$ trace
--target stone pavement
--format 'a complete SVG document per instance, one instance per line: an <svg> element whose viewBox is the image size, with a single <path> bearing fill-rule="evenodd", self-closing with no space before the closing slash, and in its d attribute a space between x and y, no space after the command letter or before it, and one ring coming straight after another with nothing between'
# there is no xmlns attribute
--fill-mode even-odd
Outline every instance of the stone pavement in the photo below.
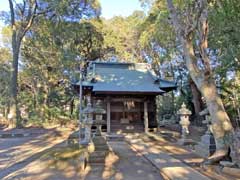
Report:
<svg viewBox="0 0 240 180"><path fill-rule="evenodd" d="M44 159L49 149L50 150L56 145L61 145L66 138L68 133L60 136L54 132L42 135L16 138L0 138L0 179L7 180L15 180L15 179L30 180L34 179L41 180L75 180L79 179L96 180L159 180L164 179L183 180L187 179L192 180L203 180L207 179L222 180L232 180L232 178L227 178L218 174L219 175L210 176L214 173L206 173L199 165L202 161L202 159L182 147L163 139L162 137L152 133L147 134L129 134L125 136L127 140L122 139L117 141L109 141L108 143L112 150L112 152L106 157L104 165L94 165L86 167L86 172L81 173L77 165L72 161L60 164L49 165L49 160Z"/></svg>
<svg viewBox="0 0 240 180"><path fill-rule="evenodd" d="M161 173L166 179L177 180L206 180L211 179L197 171L191 167L187 165L178 159L170 155L172 154L165 153L167 152L163 150L164 143L163 145L160 141L157 143L153 141L146 141L146 137L142 136L137 136L133 134L131 135L127 135L126 138L133 150L134 150L142 155L150 161L153 165L159 169ZM167 148L171 149L176 152L178 151L180 152L184 150L180 149L179 149L173 146L168 146L170 145L165 144L165 148Z"/></svg>
<svg viewBox="0 0 240 180"><path fill-rule="evenodd" d="M108 143L110 147L114 153L112 153L106 158L104 166L94 166L88 167L89 171L84 179L91 180L127 180L160 180L164 179L159 172L159 170L154 166L145 158L139 154L133 151L127 142L123 141L112 141Z"/></svg>

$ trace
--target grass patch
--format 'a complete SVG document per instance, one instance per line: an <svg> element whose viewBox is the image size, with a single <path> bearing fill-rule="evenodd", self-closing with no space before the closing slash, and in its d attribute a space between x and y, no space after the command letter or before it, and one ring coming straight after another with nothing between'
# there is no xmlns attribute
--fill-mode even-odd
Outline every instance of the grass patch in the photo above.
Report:
<svg viewBox="0 0 240 180"><path fill-rule="evenodd" d="M86 152L86 148L84 148L77 146L70 146L66 147L62 147L54 148L42 156L41 159L45 162L47 167L53 169L62 170L64 171L70 168L71 167L76 168L80 167L82 162L80 161L81 157L84 157Z"/></svg>
<svg viewBox="0 0 240 180"><path fill-rule="evenodd" d="M86 148L83 148L76 145L76 146L61 147L55 148L54 148L47 153L42 157L46 158L50 158L56 160L60 160L65 161L78 158L79 157L85 152Z"/></svg>
<svg viewBox="0 0 240 180"><path fill-rule="evenodd" d="M85 150L84 148L80 148L76 146L70 146L72 147L67 147L62 149L58 149L58 150L52 152L52 154L51 154L54 159L57 160L67 161L68 160L75 159L81 156Z"/></svg>

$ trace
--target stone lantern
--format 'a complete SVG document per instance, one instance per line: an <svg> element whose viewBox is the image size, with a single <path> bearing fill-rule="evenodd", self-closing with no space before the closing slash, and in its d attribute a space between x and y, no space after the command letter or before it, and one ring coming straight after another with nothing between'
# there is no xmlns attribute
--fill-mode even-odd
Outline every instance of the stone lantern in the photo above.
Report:
<svg viewBox="0 0 240 180"><path fill-rule="evenodd" d="M208 108L206 108L200 112L199 113L200 116L205 116L205 120L202 121L202 123L207 125L207 130L204 135L201 136L201 140L195 147L195 151L202 156L206 158L213 154L215 152L216 148L215 141L212 132L211 118L209 112Z"/></svg>
<svg viewBox="0 0 240 180"><path fill-rule="evenodd" d="M179 116L180 114L180 122L179 122L182 127L182 130L181 141L185 141L186 140L186 136L189 134L189 130L188 128L190 124L189 117L191 114L191 112L188 108L187 110L186 106L184 102L181 107L177 113Z"/></svg>
<svg viewBox="0 0 240 180"><path fill-rule="evenodd" d="M96 104L95 111L94 109L95 119L93 123L96 126L97 130L96 128L96 133L97 137L99 135L101 135L101 129L103 124L105 124L105 120L103 120L103 114L107 113L106 112L106 110L101 107L101 102L99 99Z"/></svg>
<svg viewBox="0 0 240 180"><path fill-rule="evenodd" d="M81 140L81 144L86 144L86 145L90 143L91 143L92 139L91 141L91 130L93 122L93 115L94 109L92 107L90 100L90 98L87 98L87 107L83 109L83 110L84 117L83 124L85 128L84 134L84 138L82 142Z"/></svg>

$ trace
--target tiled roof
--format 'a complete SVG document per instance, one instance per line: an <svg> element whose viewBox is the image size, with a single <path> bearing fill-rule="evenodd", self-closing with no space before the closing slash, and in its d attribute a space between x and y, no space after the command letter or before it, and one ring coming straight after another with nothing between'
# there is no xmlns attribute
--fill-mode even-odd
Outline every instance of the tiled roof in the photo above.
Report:
<svg viewBox="0 0 240 180"><path fill-rule="evenodd" d="M104 62L94 62L90 64L87 73L87 80L83 82L83 86L91 86L93 92L100 93L142 93L163 94L165 91L162 89L160 89L160 85L166 87L174 87L175 83L168 81L157 81L158 79L154 73L151 70L148 64L144 63L126 63Z"/></svg>

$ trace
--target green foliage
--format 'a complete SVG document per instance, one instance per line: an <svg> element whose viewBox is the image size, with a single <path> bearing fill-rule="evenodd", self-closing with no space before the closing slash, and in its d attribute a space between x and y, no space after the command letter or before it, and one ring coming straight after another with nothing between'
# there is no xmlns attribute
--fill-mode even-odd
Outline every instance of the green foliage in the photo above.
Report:
<svg viewBox="0 0 240 180"><path fill-rule="evenodd" d="M209 50L211 62L216 77L221 81L222 95L224 103L227 109L228 114L234 119L236 118L239 101L239 85L236 83L239 78L240 60L240 53L239 49L240 43L239 31L240 27L240 18L239 8L240 4L238 0L232 0L230 1L223 0L219 1L212 1L209 5L209 22L210 26L209 37ZM183 102L188 102L189 108L193 107L191 100L192 98L192 92L188 85L188 72L185 66L182 65L181 60L182 50L170 23L168 11L166 5L166 1L160 0L151 1L147 0L141 0L144 6L150 8L147 16L139 29L141 33L139 42L140 42L142 49L145 52L155 68L161 69L161 66L169 62L174 66L174 75L179 77L180 92L175 97L176 106L179 106ZM192 9L192 4L194 1L181 1L175 0L174 3L178 8L177 13L186 12ZM187 19L179 19L184 24ZM235 106L233 103L233 99L235 99Z"/></svg>
<svg viewBox="0 0 240 180"><path fill-rule="evenodd" d="M135 11L133 14L125 18L119 16L113 17L113 18L109 20L103 19L103 23L102 32L104 36L104 45L103 49L104 53L104 59L107 59L115 57L117 59L123 61L132 61L139 62L143 61L143 59L140 47L138 43L139 33L138 28L142 22L144 17L144 13L140 11Z"/></svg>
<svg viewBox="0 0 240 180"><path fill-rule="evenodd" d="M11 71L11 62L10 64L11 56L11 51L9 47L7 46L10 39L11 33L9 29L10 28L3 28L1 32L2 40L2 47L0 47L0 113L2 113L6 116L7 111L9 107L10 88L10 83Z"/></svg>
<svg viewBox="0 0 240 180"><path fill-rule="evenodd" d="M66 84L65 79L62 75L65 69L62 61L63 51L63 44L59 43L60 38L60 34L56 34L54 30L61 23L70 23L78 22L84 18L86 19L98 17L100 15L101 9L98 0L74 1L76 0L64 0L60 1L56 0L32 0L20 2L9 0L10 12L1 12L0 18L11 25L11 31L12 41L11 45L12 53L12 60L11 81L11 95L9 100L11 104L11 112L16 120L16 126L21 126L20 116L19 111L24 111L30 108L34 108L34 111L38 112L37 109L41 109L39 114L45 114L43 110L49 107L53 104L53 99L61 103L63 100L61 97L59 92L62 84ZM22 43L27 44L23 49L23 56L21 74L19 78L19 58ZM54 92L55 94L54 98L50 98ZM53 109L50 114L56 114ZM33 100L27 98L28 94ZM24 98L19 100L18 100L19 96ZM37 108L41 105L45 108ZM88 37L85 33L83 36ZM64 90L66 86L62 86ZM21 106L19 109L19 101ZM87 32L86 27L84 32ZM43 54L43 51L48 52ZM17 81L20 79L20 83Z"/></svg>
<svg viewBox="0 0 240 180"><path fill-rule="evenodd" d="M167 9L165 0L140 0L144 8L148 10L147 16L141 11L137 11L125 18L117 16L111 19L103 19L99 18L101 8L98 0L88 0L84 1L66 0L61 1L55 0L39 0L38 3L37 15L31 28L26 34L23 39L23 44L21 48L21 64L19 70L19 102L23 118L27 118L29 121L41 124L48 121L59 123L64 123L71 119L76 119L78 115L77 104L75 101L76 94L71 90L71 81L76 80L78 76L75 72L80 63L75 60L76 56L80 56L82 60L102 60L115 59L119 61L146 62L150 62L158 75L164 78L177 79L181 90L175 94L169 95L168 100L165 99L159 100L160 110L162 114L167 113L175 113L176 110L183 102L188 103L190 109L192 106L192 95L191 90L188 85L189 75L183 62L182 51L177 40L176 35L169 20L169 14ZM234 119L238 115L236 110L240 103L239 71L240 67L240 11L239 13L240 4L238 0L223 0L219 1L214 1L209 6L209 20L210 24L209 41L209 49L215 74L221 80L222 94L227 110ZM8 107L10 86L11 66L11 30L7 27L3 29L4 39L2 39L4 47L0 47L0 105L1 111L5 111ZM181 10L189 8L193 2L192 0L187 1L175 0ZM18 27L25 23L18 17L17 19ZM235 74L231 79L229 74ZM9 16L5 14L5 21ZM25 13L24 16L23 20L27 18ZM19 12L15 6L17 12Z"/></svg>
<svg viewBox="0 0 240 180"><path fill-rule="evenodd" d="M101 57L101 52L103 41L103 37L98 26L102 22L98 19L93 19L89 20L84 20L79 23L68 22L66 23L59 24L57 33L61 36L58 37L59 42L63 47L63 49L65 53L65 55L72 54L76 57L76 55L79 55L82 59L87 60L95 60ZM70 31L64 31L64 29L68 29Z"/></svg>
<svg viewBox="0 0 240 180"><path fill-rule="evenodd" d="M240 72L240 36L239 38L240 30L240 14L239 10L240 6L240 2L237 0L232 0L228 1L222 0L215 3L210 6L210 17L209 15L210 26L209 43L211 48L215 50L218 65L215 69L215 73L219 76L221 87L221 92L222 96L226 109L232 120L235 120L240 114L238 115L239 108L240 88L239 84Z"/></svg>

